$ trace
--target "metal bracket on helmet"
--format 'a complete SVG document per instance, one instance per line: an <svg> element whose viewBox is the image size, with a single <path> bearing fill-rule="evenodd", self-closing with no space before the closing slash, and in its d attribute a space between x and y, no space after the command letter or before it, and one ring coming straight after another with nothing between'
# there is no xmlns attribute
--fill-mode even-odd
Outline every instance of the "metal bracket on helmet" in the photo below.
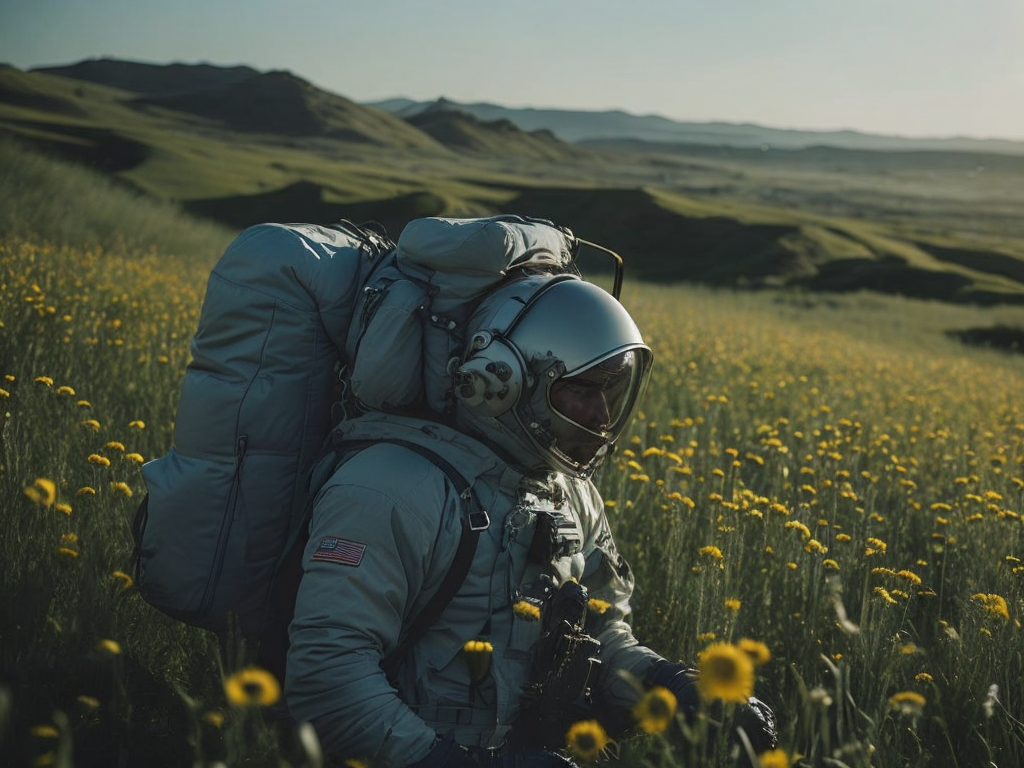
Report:
<svg viewBox="0 0 1024 768"><path fill-rule="evenodd" d="M515 352L504 342L484 330L474 335L470 342L467 359L458 364L454 371L454 395L475 415L487 417L496 417L506 412L516 404L522 391L524 380L522 364Z"/></svg>

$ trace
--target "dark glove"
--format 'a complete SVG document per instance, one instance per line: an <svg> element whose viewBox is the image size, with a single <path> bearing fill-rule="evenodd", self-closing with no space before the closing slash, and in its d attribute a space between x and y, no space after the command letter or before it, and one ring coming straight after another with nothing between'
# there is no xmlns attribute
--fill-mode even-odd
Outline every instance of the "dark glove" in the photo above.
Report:
<svg viewBox="0 0 1024 768"><path fill-rule="evenodd" d="M407 767L410 768L477 768L477 763L473 760L468 751L456 742L453 733L449 732L438 742L424 758Z"/></svg>
<svg viewBox="0 0 1024 768"><path fill-rule="evenodd" d="M671 692L676 698L678 711L684 714L689 723L700 706L700 698L696 687L697 671L681 663L668 661L663 659L655 663L643 681L646 688L662 687Z"/></svg>
<svg viewBox="0 0 1024 768"><path fill-rule="evenodd" d="M754 697L749 697L747 704L739 706L734 714L733 728L743 729L755 753L759 754L776 747L777 743L777 733L774 713L765 703Z"/></svg>

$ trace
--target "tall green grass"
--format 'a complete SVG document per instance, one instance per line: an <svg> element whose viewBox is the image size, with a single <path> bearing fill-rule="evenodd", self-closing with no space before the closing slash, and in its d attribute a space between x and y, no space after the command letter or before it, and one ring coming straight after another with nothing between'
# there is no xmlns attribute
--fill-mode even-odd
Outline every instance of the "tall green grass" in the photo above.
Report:
<svg viewBox="0 0 1024 768"><path fill-rule="evenodd" d="M614 458L598 475L617 539L637 578L634 626L641 639L668 657L692 660L711 642L751 638L765 643L772 658L758 669L757 693L776 708L785 756L816 766L972 766L1024 764L1024 726L1021 722L1024 583L1024 364L1021 358L959 347L942 335L947 328L1005 320L1008 312L862 297L831 299L628 285L625 298L657 354L656 370L642 412ZM207 273L193 257L202 247L145 238L137 244L92 234L122 193L93 186L94 211L61 239L49 240L48 216L3 229L0 252L0 508L7 519L0 554L0 751L24 765L192 765L222 759L233 765L297 764L307 759L288 732L264 728L255 712L229 706L221 681L246 661L222 653L210 636L169 620L145 605L125 578L131 551L130 520L143 489L138 463L165 452ZM632 738L619 745L621 765L673 765L682 725L667 734ZM177 232L183 219L173 212L153 232ZM72 204L68 198L53 181L51 206ZM712 765L700 752L688 764Z"/></svg>

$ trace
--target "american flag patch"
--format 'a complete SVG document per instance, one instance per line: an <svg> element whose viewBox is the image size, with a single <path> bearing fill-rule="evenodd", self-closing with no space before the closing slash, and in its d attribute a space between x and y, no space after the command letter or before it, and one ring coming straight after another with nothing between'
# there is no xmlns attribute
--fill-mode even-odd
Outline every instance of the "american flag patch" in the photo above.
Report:
<svg viewBox="0 0 1024 768"><path fill-rule="evenodd" d="M329 536L322 539L311 557L311 561L318 561L331 562L354 567L359 566L366 548L365 544L334 536Z"/></svg>

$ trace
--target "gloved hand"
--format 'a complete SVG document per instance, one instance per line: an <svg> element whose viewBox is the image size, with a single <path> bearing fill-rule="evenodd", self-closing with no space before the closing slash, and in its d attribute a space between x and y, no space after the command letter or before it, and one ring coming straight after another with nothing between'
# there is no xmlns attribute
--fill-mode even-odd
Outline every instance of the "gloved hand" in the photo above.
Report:
<svg viewBox="0 0 1024 768"><path fill-rule="evenodd" d="M663 687L669 691L675 696L677 703L677 711L684 714L689 723L700 706L700 698L696 685L698 674L697 670L678 662L672 662L663 659L655 663L644 679L643 683L646 688Z"/></svg>
<svg viewBox="0 0 1024 768"><path fill-rule="evenodd" d="M765 703L754 697L750 697L745 705L737 707L732 724L734 728L742 729L748 738L755 753L759 754L777 746L777 733L774 713Z"/></svg>

